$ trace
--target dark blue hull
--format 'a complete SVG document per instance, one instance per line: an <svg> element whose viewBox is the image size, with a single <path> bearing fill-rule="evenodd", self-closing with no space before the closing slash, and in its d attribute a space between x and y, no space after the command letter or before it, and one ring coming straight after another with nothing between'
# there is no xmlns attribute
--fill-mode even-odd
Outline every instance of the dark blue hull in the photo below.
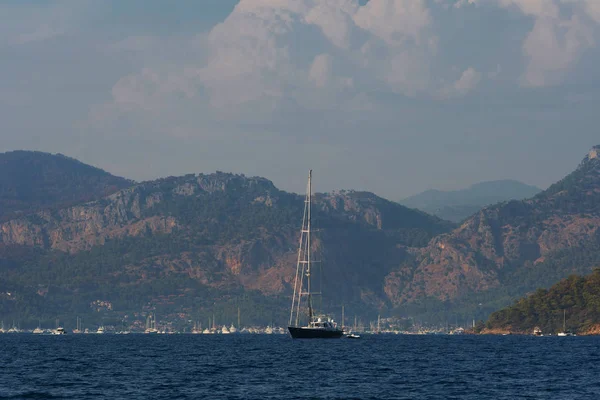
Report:
<svg viewBox="0 0 600 400"><path fill-rule="evenodd" d="M293 327L289 326L288 329L290 334L292 338L297 339L335 339L340 338L344 335L342 330L317 329L313 328L301 327Z"/></svg>

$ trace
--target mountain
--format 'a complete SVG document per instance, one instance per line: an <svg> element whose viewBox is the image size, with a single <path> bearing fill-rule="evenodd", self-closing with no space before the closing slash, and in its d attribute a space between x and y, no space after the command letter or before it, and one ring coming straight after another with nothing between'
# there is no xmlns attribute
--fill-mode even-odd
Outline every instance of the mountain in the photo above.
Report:
<svg viewBox="0 0 600 400"><path fill-rule="evenodd" d="M422 210L430 214L438 216L443 219L452 221L459 222L479 211L483 207L497 203L510 200L519 200L532 197L542 191L539 188L513 180L498 180L475 184L465 189L450 191L428 190L413 196L401 200L400 203L409 207Z"/></svg>
<svg viewBox="0 0 600 400"><path fill-rule="evenodd" d="M391 301L397 306L408 303L430 301L428 307L443 311L450 304L463 310L466 315L482 317L495 310L510 304L514 299L540 287L547 287L573 273L588 274L593 267L600 264L600 161L598 155L600 146L596 146L588 153L575 171L533 198L519 201L513 200L485 208L466 220L452 232L435 237L426 247L412 251L413 259L394 271L386 277L385 289Z"/></svg>
<svg viewBox="0 0 600 400"><path fill-rule="evenodd" d="M55 206L0 222L0 316L33 321L44 318L83 316L90 321L120 321L122 317L137 318L149 309L185 325L191 319L205 321L210 317L229 324L237 318L238 306L245 321L283 324L288 319L304 196L278 190L268 179L218 172L161 179L132 185L96 200L63 207ZM314 195L316 238L313 251L323 268L318 275L326 294L319 300L326 311L335 312L345 306L346 314L367 317L379 313L418 317L421 322L455 319L486 319L489 314L540 288L548 287L572 274L589 274L600 262L600 147L596 145L570 175L529 199L505 201L482 209L458 225L364 192L344 191Z"/></svg>
<svg viewBox="0 0 600 400"><path fill-rule="evenodd" d="M61 316L86 315L88 320L123 317L149 309L157 309L161 315L185 315L184 319L214 317L231 324L239 306L245 319L269 324L274 319L282 323L286 320L296 264L298 237L305 197L279 190L267 179L218 172L214 174L171 177L137 184L97 200L59 209L48 209L0 223L0 291L19 294L15 298L0 300L0 315L34 319ZM385 306L385 294L382 287L383 278L407 257L407 249L424 247L436 235L450 231L456 225L416 210L410 209L367 192L342 191L315 195L313 209L316 215L313 226L317 231L314 252L323 265L322 283L327 289L322 301L331 308L346 304L346 311L363 312Z"/></svg>
<svg viewBox="0 0 600 400"><path fill-rule="evenodd" d="M132 185L132 181L112 175L100 169L85 164L60 154L55 155L47 153L32 151L13 151L0 154L0 222L22 215L30 214L42 209L59 208L91 200L95 200Z"/></svg>
<svg viewBox="0 0 600 400"><path fill-rule="evenodd" d="M536 326L541 328L544 334L555 334L563 330L563 323L567 330L580 334L600 334L600 269L595 269L589 276L572 275L547 289L539 289L534 293L517 301L511 306L493 313L488 320L482 333L514 333L531 334Z"/></svg>

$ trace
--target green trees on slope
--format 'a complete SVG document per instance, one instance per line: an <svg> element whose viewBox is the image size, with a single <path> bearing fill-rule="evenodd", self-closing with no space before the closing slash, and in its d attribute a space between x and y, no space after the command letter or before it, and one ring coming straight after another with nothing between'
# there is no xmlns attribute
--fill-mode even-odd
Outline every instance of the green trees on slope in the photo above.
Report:
<svg viewBox="0 0 600 400"><path fill-rule="evenodd" d="M487 329L506 329L515 332L529 333L537 325L546 333L555 333L563 329L563 310L566 317L566 326L568 330L583 332L600 323L600 269L595 269L592 274L584 277L573 275L548 289L539 289L534 293L517 301L512 306L496 312L492 314L486 324Z"/></svg>

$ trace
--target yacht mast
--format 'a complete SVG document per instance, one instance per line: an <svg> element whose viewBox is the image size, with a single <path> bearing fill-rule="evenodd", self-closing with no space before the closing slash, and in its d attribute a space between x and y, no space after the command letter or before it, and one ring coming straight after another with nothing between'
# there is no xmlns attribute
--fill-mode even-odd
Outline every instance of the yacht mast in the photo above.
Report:
<svg viewBox="0 0 600 400"><path fill-rule="evenodd" d="M309 324L313 320L313 311L311 287L311 256L310 254L311 248L310 244L311 240L311 208L312 186L312 170L309 170L308 180L301 231L299 240L297 264L296 274L294 282L294 290L289 322L290 326L299 326L300 322L300 312L302 297L307 295L309 318ZM307 282L305 287L305 276Z"/></svg>
<svg viewBox="0 0 600 400"><path fill-rule="evenodd" d="M309 320L309 324L313 319L312 297L311 290L311 208L312 188L312 184L311 180L312 176L312 170L309 171L308 183L307 206L308 210L307 223L307 241L306 245L307 271L306 275L307 277L307 285Z"/></svg>

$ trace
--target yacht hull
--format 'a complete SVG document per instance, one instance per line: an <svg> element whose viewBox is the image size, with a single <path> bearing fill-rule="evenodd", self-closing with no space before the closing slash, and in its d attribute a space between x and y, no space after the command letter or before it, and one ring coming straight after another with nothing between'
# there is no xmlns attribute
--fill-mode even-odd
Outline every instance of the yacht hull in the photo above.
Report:
<svg viewBox="0 0 600 400"><path fill-rule="evenodd" d="M319 329L304 327L294 327L290 326L288 329L290 334L292 338L297 339L337 339L343 337L343 331L335 329Z"/></svg>

